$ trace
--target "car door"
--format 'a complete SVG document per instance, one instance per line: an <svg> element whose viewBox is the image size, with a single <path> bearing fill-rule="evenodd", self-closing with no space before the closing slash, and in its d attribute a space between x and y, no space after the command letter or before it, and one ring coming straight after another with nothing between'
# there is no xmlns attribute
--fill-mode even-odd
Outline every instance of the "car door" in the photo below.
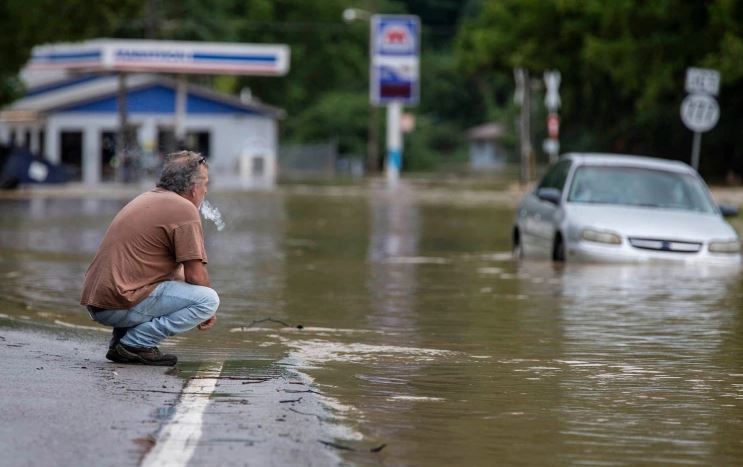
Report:
<svg viewBox="0 0 743 467"><path fill-rule="evenodd" d="M561 214L561 202L556 202L554 195L552 200L547 200L548 196L540 196L540 193L547 194L551 190L553 195L562 193L571 165L570 159L563 159L550 168L532 193L526 196L518 212L521 235L524 250L530 256L551 258L552 253L554 237Z"/></svg>

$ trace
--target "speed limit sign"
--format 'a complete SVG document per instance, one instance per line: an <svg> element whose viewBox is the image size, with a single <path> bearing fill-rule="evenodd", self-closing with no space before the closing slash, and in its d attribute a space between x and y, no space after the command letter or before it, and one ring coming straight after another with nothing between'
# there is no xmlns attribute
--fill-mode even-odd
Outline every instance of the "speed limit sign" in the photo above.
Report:
<svg viewBox="0 0 743 467"><path fill-rule="evenodd" d="M714 98L706 94L691 94L684 99L681 106L681 117L684 124L691 130L695 132L705 132L713 128L716 124L719 118L719 106Z"/></svg>

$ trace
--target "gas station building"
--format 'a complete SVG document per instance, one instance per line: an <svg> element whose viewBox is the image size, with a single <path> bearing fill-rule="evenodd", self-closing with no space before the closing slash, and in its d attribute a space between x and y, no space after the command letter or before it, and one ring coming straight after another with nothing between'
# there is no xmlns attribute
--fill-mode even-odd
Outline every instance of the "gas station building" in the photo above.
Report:
<svg viewBox="0 0 743 467"><path fill-rule="evenodd" d="M165 153L177 147L177 142L206 156L209 161L214 185L219 187L240 186L248 188L264 188L273 186L277 175L278 125L284 114L282 110L246 96L241 98L185 82L185 73L281 75L288 70L288 49L283 46L266 46L130 40L96 40L83 43L37 47L29 64L22 75L28 86L25 96L0 111L0 143L24 146L53 163L65 166L71 179L90 185L116 180L127 181L127 171L138 166L142 174L158 167ZM116 144L122 123L121 102L129 135L123 157L115 158L120 149Z"/></svg>

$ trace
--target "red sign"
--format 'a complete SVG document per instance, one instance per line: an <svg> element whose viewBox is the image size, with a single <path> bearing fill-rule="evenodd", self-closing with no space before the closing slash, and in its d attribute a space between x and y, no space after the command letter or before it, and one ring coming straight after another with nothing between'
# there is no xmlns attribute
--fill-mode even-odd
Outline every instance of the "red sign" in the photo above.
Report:
<svg viewBox="0 0 743 467"><path fill-rule="evenodd" d="M388 44L405 44L408 39L408 33L406 29L400 28L388 28L385 32L384 41Z"/></svg>
<svg viewBox="0 0 743 467"><path fill-rule="evenodd" d="M547 120L548 134L550 138L557 139L559 134L559 127L560 123L559 120L559 116L555 114L548 114Z"/></svg>

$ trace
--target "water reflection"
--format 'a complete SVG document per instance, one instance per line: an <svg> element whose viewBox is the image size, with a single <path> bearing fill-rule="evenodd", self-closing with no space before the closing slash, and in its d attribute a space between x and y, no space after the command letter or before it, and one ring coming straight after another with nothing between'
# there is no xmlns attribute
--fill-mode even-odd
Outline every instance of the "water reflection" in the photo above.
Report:
<svg viewBox="0 0 743 467"><path fill-rule="evenodd" d="M725 335L729 335L739 317L738 307L725 298L739 290L739 269L659 265L637 266L608 266L586 265L565 268L561 284L562 300L561 313L564 336L562 359L555 361L563 395L560 411L564 425L562 432L570 443L583 448L582 454L567 456L572 461L598 462L610 453L630 463L653 462L665 464L715 459L714 464L727 464L732 460L714 453L714 446L736 442L738 425L732 433L724 415L730 405L724 400L741 395L739 388L740 378L730 376L730 366L737 364L727 356L720 354ZM600 455L586 455L587 451L601 446Z"/></svg>
<svg viewBox="0 0 743 467"><path fill-rule="evenodd" d="M409 332L405 339L415 339L416 318L415 311L415 300L417 296L416 263L409 260L416 257L418 252L419 223L417 207L410 201L406 185L401 183L394 195L383 191L374 193L369 199L371 215L371 224L368 256L369 260L370 275L368 285L372 302L370 311L366 318L368 325L374 328L397 330L403 329Z"/></svg>

